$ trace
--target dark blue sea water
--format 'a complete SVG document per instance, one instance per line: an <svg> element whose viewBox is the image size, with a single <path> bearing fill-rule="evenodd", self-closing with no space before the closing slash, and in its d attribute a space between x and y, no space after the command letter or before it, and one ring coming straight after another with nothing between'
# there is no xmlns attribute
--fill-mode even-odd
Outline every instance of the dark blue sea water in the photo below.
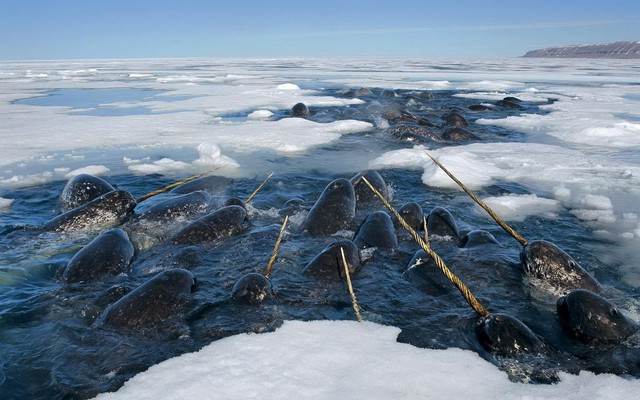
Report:
<svg viewBox="0 0 640 400"><path fill-rule="evenodd" d="M367 104L352 107L348 112L338 106L312 110L309 119L325 122L348 118L371 121L370 103L376 102L387 115L390 127L347 136L295 158L266 157L265 175L233 179L213 192L216 204L231 196L246 199L272 169L276 173L248 206L251 228L242 234L203 245L181 246L139 239L158 232L136 232L129 221L121 226L146 246L139 247L129 273L90 283L64 284L60 278L71 257L96 236L97 232L59 233L42 231L42 225L59 213L59 196L66 182L58 182L1 192L2 197L15 200L10 209L0 215L0 391L3 399L85 398L120 387L128 378L165 359L196 350L213 341L239 333L272 331L286 320L355 319L345 282L305 276L300 272L327 244L344 237L350 238L369 212L385 209L377 202L360 205L354 227L335 236L311 237L300 231L300 221L327 185L336 178L350 178L360 172L359 165L343 159L368 149L390 150L427 142L435 148L469 142L434 141L418 136L393 136L390 129L399 125L427 129L439 135L446 129L440 116L456 110L470 119L546 112L536 103L522 105L522 110L497 108L479 115L467 109L478 101L453 96L457 91L440 91L432 100L419 91L396 90L396 97L384 97L381 89L374 88ZM365 267L352 278L365 319L402 328L399 340L423 348L457 347L472 350L506 371L513 380L551 383L558 371L578 372L583 369L634 376L640 375L638 360L611 349L584 345L567 334L556 319L555 299L540 295L524 278L518 257L522 246L474 208L468 197L458 190L428 188L421 184L421 170L391 169L380 171L392 193L392 202L397 208L410 201L419 203L427 214L435 206L445 207L453 214L462 233L480 228L493 234L501 246L461 248L455 240L433 237L430 244L490 311L506 313L522 320L548 344L549 350L544 356L504 357L491 354L478 343L473 327L477 317L454 287L409 279L403 274L418 246L404 231L398 231L399 248L365 253ZM187 269L197 277L198 287L189 304L169 321L138 332L125 332L96 325L96 320L108 306L161 271L173 268ZM594 256L611 244L594 233L566 209L552 219L534 216L511 225L528 240L545 238L565 250L613 292L614 300L637 299L637 291L621 282L615 265L602 265ZM306 201L301 210L293 214L270 279L278 295L256 307L230 301L232 285L244 274L264 271L285 214L280 211L284 202L295 197ZM109 109L103 104L156 96L163 91L70 89L51 92L49 96L22 101L34 105L64 105L76 108ZM159 175L116 174L105 177L114 186L128 191L136 198L174 182ZM481 140L522 141L526 135L507 129L472 123L470 128ZM531 187L507 182L498 182L476 193L481 196L531 193ZM165 193L138 205L136 214L175 195ZM342 165L343 170L310 168L319 159ZM394 114L401 107L424 119L423 123ZM326 95L353 96L348 92L327 89ZM275 118L288 117L288 110L279 110ZM285 173L278 172L277 166L288 163ZM430 120L435 126L426 128L424 120Z"/></svg>

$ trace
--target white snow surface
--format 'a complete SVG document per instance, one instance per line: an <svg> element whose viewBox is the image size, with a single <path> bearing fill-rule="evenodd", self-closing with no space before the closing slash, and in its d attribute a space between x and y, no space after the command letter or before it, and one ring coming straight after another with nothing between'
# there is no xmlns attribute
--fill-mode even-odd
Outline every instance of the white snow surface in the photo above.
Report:
<svg viewBox="0 0 640 400"><path fill-rule="evenodd" d="M578 376L562 373L558 384L550 385L534 385L510 382L506 374L472 352L459 349L438 350L420 349L396 341L399 329L369 322L339 321L288 321L273 333L239 335L216 341L197 352L186 354L155 365L131 379L117 392L98 395L96 399L106 400L125 399L299 399L329 400L340 399L473 399L626 399L635 398L640 390L640 380L628 380L612 375L581 372Z"/></svg>

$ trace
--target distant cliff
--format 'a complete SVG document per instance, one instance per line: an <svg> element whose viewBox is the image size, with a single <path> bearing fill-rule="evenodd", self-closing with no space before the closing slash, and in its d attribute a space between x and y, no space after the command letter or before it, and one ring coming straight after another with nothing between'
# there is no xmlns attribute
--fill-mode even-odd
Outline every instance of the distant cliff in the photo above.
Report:
<svg viewBox="0 0 640 400"><path fill-rule="evenodd" d="M640 58L640 41L622 41L614 43L593 45L573 45L533 50L526 53L523 57L537 57L560 58L610 58L631 59Z"/></svg>

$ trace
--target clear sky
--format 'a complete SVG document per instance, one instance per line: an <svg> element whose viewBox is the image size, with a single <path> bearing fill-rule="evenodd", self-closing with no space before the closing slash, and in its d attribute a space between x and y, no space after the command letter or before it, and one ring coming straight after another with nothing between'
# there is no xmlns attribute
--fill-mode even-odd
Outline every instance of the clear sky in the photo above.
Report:
<svg viewBox="0 0 640 400"><path fill-rule="evenodd" d="M440 0L434 1L402 0L385 1L375 0L244 0L208 1L200 0L0 0L0 59L43 59L153 57L261 57L328 56L505 57L519 56L532 49L570 44L594 44L625 40L640 40L640 0L634 0L535 0Z"/></svg>

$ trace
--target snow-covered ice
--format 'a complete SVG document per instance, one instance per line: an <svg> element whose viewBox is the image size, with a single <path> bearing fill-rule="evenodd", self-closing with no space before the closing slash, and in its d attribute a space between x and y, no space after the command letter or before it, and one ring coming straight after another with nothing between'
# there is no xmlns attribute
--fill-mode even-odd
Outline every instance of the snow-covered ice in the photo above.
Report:
<svg viewBox="0 0 640 400"><path fill-rule="evenodd" d="M128 381L118 392L101 394L95 398L104 400L127 399L182 399L187 398L210 399L280 399L295 398L321 400L346 399L467 399L471 398L492 399L615 399L634 398L640 389L640 380L627 380L621 377L581 372L578 376L561 373L559 383L552 385L534 385L510 382L506 374L473 352L457 349L440 350L420 349L395 341L400 329L367 322L361 323L350 321L288 321L273 333L239 335L219 340L194 353L185 354L158 364Z"/></svg>

